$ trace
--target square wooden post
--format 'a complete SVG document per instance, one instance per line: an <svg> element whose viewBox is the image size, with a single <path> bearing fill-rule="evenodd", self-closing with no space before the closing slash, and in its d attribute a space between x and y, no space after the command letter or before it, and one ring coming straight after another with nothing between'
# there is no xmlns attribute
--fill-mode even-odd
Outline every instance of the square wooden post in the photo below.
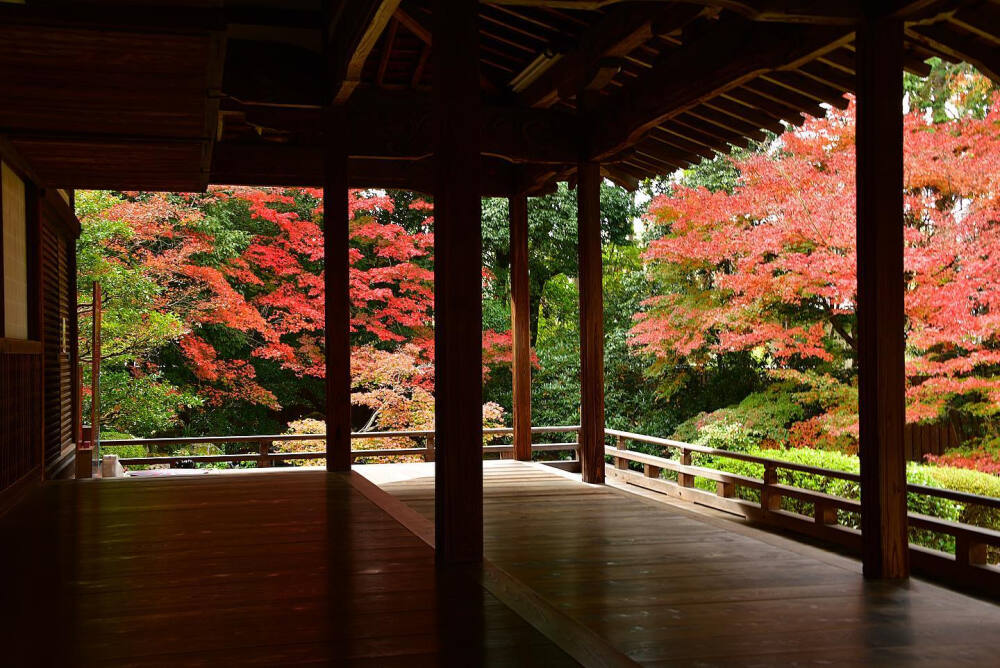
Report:
<svg viewBox="0 0 1000 668"><path fill-rule="evenodd" d="M604 342L600 194L601 177L599 162L581 161L578 165L578 231L581 375L581 412L580 451L582 478L584 482L599 484L605 482L604 437L605 408L604 403Z"/></svg>
<svg viewBox="0 0 1000 668"><path fill-rule="evenodd" d="M483 542L482 509L482 288L480 87L477 26L478 2L433 1L435 152L436 175L434 198L435 360L435 525L437 560L444 564L477 562L482 560Z"/></svg>
<svg viewBox="0 0 1000 668"><path fill-rule="evenodd" d="M872 16L859 25L856 39L857 61L857 243L859 395L863 568L866 578L906 578L909 572L904 436L905 412L903 217L903 164L902 71L903 29L900 20Z"/></svg>
<svg viewBox="0 0 1000 668"><path fill-rule="evenodd" d="M530 336L530 299L527 195L517 194L509 198L511 271L511 317L513 336L513 357L512 366L513 388L513 441L515 459L529 462L532 456L531 413L531 359Z"/></svg>
<svg viewBox="0 0 1000 668"><path fill-rule="evenodd" d="M324 117L326 138L324 196L325 309L326 393L327 471L348 471L351 467L351 390L350 365L350 323L348 165L345 139L348 131L342 107L330 107Z"/></svg>

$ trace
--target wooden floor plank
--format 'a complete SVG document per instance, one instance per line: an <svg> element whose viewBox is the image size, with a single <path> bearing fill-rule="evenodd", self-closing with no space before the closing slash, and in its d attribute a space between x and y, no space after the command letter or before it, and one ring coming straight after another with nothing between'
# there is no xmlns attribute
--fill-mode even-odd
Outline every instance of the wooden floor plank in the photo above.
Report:
<svg viewBox="0 0 1000 668"><path fill-rule="evenodd" d="M49 483L0 520L0 568L9 576L3 590L4 623L0 624L3 665L268 666L303 665L415 666L428 665L575 665L574 661L466 573L437 567L432 549L355 488L351 474L329 474L322 470L238 475Z"/></svg>
<svg viewBox="0 0 1000 668"><path fill-rule="evenodd" d="M606 486L583 485L568 474L533 464L503 461L484 464L484 515L487 558L577 622L584 624L634 660L645 665L748 665L991 665L1000 651L1000 607L915 579L905 586L863 581L857 562L807 545L719 521ZM430 520L433 516L433 468L422 463L386 467L364 466L359 471Z"/></svg>

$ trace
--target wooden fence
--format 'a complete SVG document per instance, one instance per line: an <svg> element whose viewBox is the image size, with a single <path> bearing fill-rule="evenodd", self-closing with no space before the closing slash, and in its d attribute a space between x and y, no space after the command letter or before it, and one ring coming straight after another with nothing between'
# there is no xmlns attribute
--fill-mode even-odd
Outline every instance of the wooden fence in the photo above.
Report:
<svg viewBox="0 0 1000 668"><path fill-rule="evenodd" d="M960 438L954 424L950 421L931 424L906 424L904 428L904 450L907 461L925 462L925 455L940 455L951 449L960 446Z"/></svg>

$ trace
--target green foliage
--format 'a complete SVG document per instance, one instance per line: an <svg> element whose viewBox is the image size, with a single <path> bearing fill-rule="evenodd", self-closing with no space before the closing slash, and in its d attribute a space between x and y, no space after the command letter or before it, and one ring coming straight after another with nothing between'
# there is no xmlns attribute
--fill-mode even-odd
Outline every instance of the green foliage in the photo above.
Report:
<svg viewBox="0 0 1000 668"><path fill-rule="evenodd" d="M779 446L814 447L851 452L856 449L856 439L850 429L854 423L857 400L856 389L826 374L792 372L776 375L776 382L748 395L736 404L695 415L678 426L673 435L678 440L707 445L721 449L743 451L752 446L775 447Z"/></svg>
<svg viewBox="0 0 1000 668"><path fill-rule="evenodd" d="M969 115L978 118L983 118L991 102L991 96L997 89L997 84L984 77L980 76L973 66L967 63L949 63L935 57L926 61L931 67L931 71L927 78L904 72L904 91L912 108L928 111L935 123L945 122L951 119Z"/></svg>
<svg viewBox="0 0 1000 668"><path fill-rule="evenodd" d="M102 423L115 429L145 435L164 432L178 423L178 412L186 408L200 406L203 402L194 392L180 389L165 381L157 374L135 374L128 370L111 367L103 370L101 376L101 407Z"/></svg>
<svg viewBox="0 0 1000 668"><path fill-rule="evenodd" d="M1000 477L972 470L950 467L929 466L924 468L930 476L933 486L945 488L988 497L1000 498Z"/></svg>
<svg viewBox="0 0 1000 668"><path fill-rule="evenodd" d="M716 154L713 158L704 160L684 171L681 183L687 187L703 187L713 192L722 191L733 192L740 178L740 172L730 155L722 154Z"/></svg>
<svg viewBox="0 0 1000 668"><path fill-rule="evenodd" d="M789 383L777 383L757 392L753 392L734 406L696 415L678 426L673 437L681 440L726 450L745 451L749 448L766 443L773 445L786 443L789 436L789 426L808 417L806 409L801 402L796 401L794 390Z"/></svg>
<svg viewBox="0 0 1000 668"><path fill-rule="evenodd" d="M1000 477L995 475L972 470L950 467L927 466L922 468L928 477L927 485L995 498L1000 498ZM972 525L1000 531L1000 510L974 504L962 504L957 521ZM991 563L1000 562L1000 550L990 547L989 558Z"/></svg>
<svg viewBox="0 0 1000 668"><path fill-rule="evenodd" d="M117 455L120 459L139 458L147 457L148 453L145 447L141 445L123 445L107 446L101 445L101 451L102 455L113 454ZM102 438L107 438L106 436L102 435Z"/></svg>
<svg viewBox="0 0 1000 668"><path fill-rule="evenodd" d="M842 472L859 473L860 463L856 456L835 452L805 448L791 449L765 449L752 447L742 451L749 455ZM860 500L860 488L856 482L796 471L779 470L779 483L854 500ZM964 521L967 514L963 504L910 492L908 496L908 507L910 511L952 521ZM692 459L696 465L745 476L761 478L763 474L763 465L731 459L714 455L696 454ZM911 530L911 540L917 544L952 553L955 546L952 537L925 531ZM933 467L911 463L907 466L907 481L914 484L943 487L935 479L936 472ZM783 500L783 509L808 515L812 512L811 504L787 498ZM838 521L843 525L855 528L860 527L860 517L853 513L838 512ZM743 497L759 503L759 494L751 490L743 490ZM698 487L714 492L715 482L698 480Z"/></svg>
<svg viewBox="0 0 1000 668"><path fill-rule="evenodd" d="M572 277L577 276L577 193L562 182L553 194L528 199L529 231L529 263L532 342L536 340L538 329L539 307L545 287L552 278L561 275ZM509 287L510 249L508 200L499 198L483 200L483 252L484 264L496 277L501 294L493 295L504 301ZM625 244L632 234L634 222L641 212L632 193L604 182L601 187L601 215L602 239L605 244Z"/></svg>

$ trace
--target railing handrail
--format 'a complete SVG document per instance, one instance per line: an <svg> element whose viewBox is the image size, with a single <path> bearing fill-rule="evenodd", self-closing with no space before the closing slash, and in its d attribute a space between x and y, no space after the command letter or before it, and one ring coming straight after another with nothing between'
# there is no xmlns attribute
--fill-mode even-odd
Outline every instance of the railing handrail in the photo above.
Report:
<svg viewBox="0 0 1000 668"><path fill-rule="evenodd" d="M653 437L612 429L605 429L606 436L618 437L628 440L706 454L773 467L779 469L790 470L854 482L860 482L860 474L834 470L802 464L730 451L668 439ZM911 483L906 483L908 492L965 503L1000 509L1000 498L990 497L953 490Z"/></svg>
<svg viewBox="0 0 1000 668"><path fill-rule="evenodd" d="M326 433L316 433L314 434L281 434L179 437L124 439L102 439L101 444L108 446L139 445L171 445L233 443L247 442L256 443L263 441L279 442L292 441L326 440ZM355 432L351 433L351 440L397 438L421 438L435 435L434 430L413 430L405 431ZM547 426L530 428L532 434L578 432L581 427L577 426ZM513 434L513 428L503 427L501 428L484 428L483 433L487 435L504 435Z"/></svg>
<svg viewBox="0 0 1000 668"><path fill-rule="evenodd" d="M838 520L838 512L859 513L863 509L860 501L780 482L778 471L783 470L854 482L861 480L857 474L614 429L605 429L605 437L616 438L616 447L605 443L604 454L614 462L607 475L626 483L718 509L808 535L860 549L861 531ZM988 548L1000 549L1000 531L911 512L906 513L911 527L953 537L955 544L955 555L910 544L910 557L915 565L948 573L954 580L985 582L992 590L1000 593L1000 569L989 566ZM257 443L258 453L126 458L119 459L123 465L172 464L187 460L194 463L233 462L256 462L258 467L268 467L280 461L325 459L327 452L272 452L273 443L327 439L325 434L279 434L231 436L104 440L104 445L160 444ZM435 431L429 430L351 433L351 439L415 438L424 440L424 447L351 450L351 460L387 456L415 456L431 462L435 455ZM958 491L908 483L907 492L988 508L1000 509L1000 499ZM694 452L763 466L762 479L697 465L691 457ZM627 449L630 440L680 452L679 459ZM579 442L530 444L532 452L578 451ZM532 427L531 433L579 433L580 426ZM514 444L483 444L482 453L514 453ZM696 486L696 478L715 482L715 493ZM488 428L483 434L502 435L514 433L512 428ZM760 497L740 498L735 491L740 488L751 490ZM783 505L784 498L811 505L811 517L807 506ZM663 470L675 472L677 481L660 477ZM630 468L629 463L642 466L642 472ZM579 462L563 462L560 469Z"/></svg>
<svg viewBox="0 0 1000 668"><path fill-rule="evenodd" d="M767 466L775 465L779 468L813 474L855 482L860 482L860 475L853 473L834 470L737 452L730 451L668 439L653 437L611 429L605 429L606 436L615 436L634 441L675 448L687 451L721 456L750 463L755 463Z"/></svg>

